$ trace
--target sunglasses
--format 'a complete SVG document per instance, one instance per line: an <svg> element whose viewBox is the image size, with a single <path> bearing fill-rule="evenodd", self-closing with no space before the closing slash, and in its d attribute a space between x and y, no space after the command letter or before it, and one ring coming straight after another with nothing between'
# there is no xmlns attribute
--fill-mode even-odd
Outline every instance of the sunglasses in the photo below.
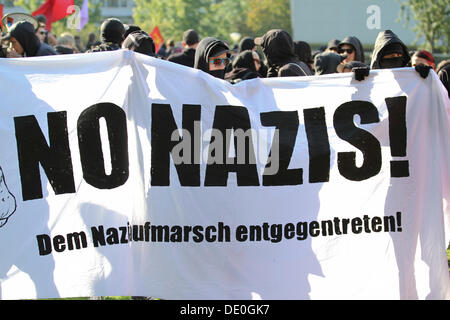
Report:
<svg viewBox="0 0 450 320"><path fill-rule="evenodd" d="M341 49L337 52L340 54L345 53L351 54L355 51L354 50L350 48L348 49Z"/></svg>
<svg viewBox="0 0 450 320"><path fill-rule="evenodd" d="M230 61L230 59L228 58L215 58L217 59L210 60L210 63L214 65L214 66L227 65Z"/></svg>

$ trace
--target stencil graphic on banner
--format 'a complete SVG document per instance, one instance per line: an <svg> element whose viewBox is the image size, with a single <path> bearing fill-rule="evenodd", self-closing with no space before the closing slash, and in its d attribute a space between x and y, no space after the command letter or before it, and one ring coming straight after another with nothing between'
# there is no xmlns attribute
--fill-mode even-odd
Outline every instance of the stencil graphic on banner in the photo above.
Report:
<svg viewBox="0 0 450 320"><path fill-rule="evenodd" d="M7 222L10 216L16 211L17 205L15 197L9 190L6 181L2 168L0 166L0 224L0 228L4 226Z"/></svg>

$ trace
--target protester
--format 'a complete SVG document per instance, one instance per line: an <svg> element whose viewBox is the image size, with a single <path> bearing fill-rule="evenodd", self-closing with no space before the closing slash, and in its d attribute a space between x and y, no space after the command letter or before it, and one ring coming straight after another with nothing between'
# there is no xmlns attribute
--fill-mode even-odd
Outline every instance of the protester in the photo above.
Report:
<svg viewBox="0 0 450 320"><path fill-rule="evenodd" d="M41 14L36 16L35 17L38 23L38 25L43 25L46 32L45 35L44 42L48 44L53 47L54 46L57 44L57 40L55 36L52 33L47 30L46 31L47 20L46 16L45 16Z"/></svg>
<svg viewBox="0 0 450 320"><path fill-rule="evenodd" d="M247 50L256 50L256 46L254 40L254 38L250 37L244 37L240 42L238 46L238 53L240 53Z"/></svg>
<svg viewBox="0 0 450 320"><path fill-rule="evenodd" d="M97 37L95 33L90 33L88 37L88 41L86 46L85 51L87 51L91 49L96 46L100 45L101 43L102 42L97 41Z"/></svg>
<svg viewBox="0 0 450 320"><path fill-rule="evenodd" d="M204 71L217 78L224 79L225 73L225 68L230 61L229 57L230 49L226 43L222 41L212 37L208 37L201 40L198 45L195 54L194 64L194 68Z"/></svg>
<svg viewBox="0 0 450 320"><path fill-rule="evenodd" d="M37 28L35 33L38 38L42 44L42 42L45 42L45 40L47 33L45 29L45 24L41 23L39 23L38 28Z"/></svg>
<svg viewBox="0 0 450 320"><path fill-rule="evenodd" d="M80 53L84 51L83 48L83 46L81 42L81 39L79 35L75 35L74 37L74 41L75 43L74 48L73 48L75 53Z"/></svg>
<svg viewBox="0 0 450 320"><path fill-rule="evenodd" d="M429 66L435 69L435 60L432 54L429 52L425 50L421 50L417 51L412 55L411 62L412 67L419 65Z"/></svg>
<svg viewBox="0 0 450 320"><path fill-rule="evenodd" d="M255 39L255 44L260 46L267 59L268 67L267 77L289 76L293 75L302 76L312 75L308 66L303 62L298 59L294 52L294 43L289 33L284 30L278 29L271 29L263 36ZM280 74L279 73L280 68L284 68Z"/></svg>
<svg viewBox="0 0 450 320"><path fill-rule="evenodd" d="M338 65L347 57L343 56L331 51L327 51L329 52L324 52L320 54L316 55L314 63L315 65L315 74L318 75L322 75L335 73L339 72L337 70Z"/></svg>
<svg viewBox="0 0 450 320"><path fill-rule="evenodd" d="M200 40L198 33L192 29L184 31L182 44L185 49L179 53L175 53L171 55L167 58L168 61L176 63L190 67L194 67L195 52Z"/></svg>
<svg viewBox="0 0 450 320"><path fill-rule="evenodd" d="M112 51L121 49L124 33L125 35L125 28L123 24L119 19L113 18L108 18L102 23L100 32L101 36L101 44L91 48L86 52L91 52Z"/></svg>
<svg viewBox="0 0 450 320"><path fill-rule="evenodd" d="M450 58L449 60L445 60L438 64L436 71L437 74L444 86L447 90L449 99L450 99Z"/></svg>
<svg viewBox="0 0 450 320"><path fill-rule="evenodd" d="M125 31L123 37L125 39L127 38L129 34L136 32L143 32L145 33L139 26L135 25L124 24Z"/></svg>
<svg viewBox="0 0 450 320"><path fill-rule="evenodd" d="M58 53L51 47L45 43L41 43L39 39L36 35L34 26L30 22L24 21L18 21L11 27L10 31L6 37L2 38L2 41L9 40L10 44L10 50L8 53L9 58L27 57L42 56L51 55L55 55Z"/></svg>
<svg viewBox="0 0 450 320"><path fill-rule="evenodd" d="M58 54L71 54L75 53L75 40L73 36L71 34L67 33L63 33L57 40L57 45L55 46L55 50L56 50Z"/></svg>
<svg viewBox="0 0 450 320"><path fill-rule="evenodd" d="M372 55L371 69L386 69L406 67L410 60L410 56L407 48L403 42L397 37L397 35L390 30L386 30L380 32L377 37Z"/></svg>
<svg viewBox="0 0 450 320"><path fill-rule="evenodd" d="M232 70L225 75L225 79L231 83L237 83L246 80L260 77L257 71L258 71L260 62L259 61L259 57L255 51L249 50L245 50L236 56L232 63ZM258 57L258 59L255 58Z"/></svg>
<svg viewBox="0 0 450 320"><path fill-rule="evenodd" d="M365 61L364 52L363 47L359 39L353 36L348 36L338 44L338 53L342 55L346 55L346 57L343 62L346 63L353 61L359 61L364 63Z"/></svg>
<svg viewBox="0 0 450 320"><path fill-rule="evenodd" d="M314 61L312 57L311 47L310 47L309 43L308 43L304 41L294 41L294 52L299 59L303 62L310 68L310 72L313 73L313 67Z"/></svg>
<svg viewBox="0 0 450 320"><path fill-rule="evenodd" d="M336 39L333 39L329 41L325 50L326 51L331 51L337 53L338 53L338 46L341 41Z"/></svg>
<svg viewBox="0 0 450 320"><path fill-rule="evenodd" d="M176 53L176 49L175 42L173 39L168 39L166 43L166 50L164 58L166 59L171 55L175 53Z"/></svg>
<svg viewBox="0 0 450 320"><path fill-rule="evenodd" d="M130 50L147 55L151 56L155 56L155 45L153 39L143 31L137 31L128 35L122 44L122 48Z"/></svg>

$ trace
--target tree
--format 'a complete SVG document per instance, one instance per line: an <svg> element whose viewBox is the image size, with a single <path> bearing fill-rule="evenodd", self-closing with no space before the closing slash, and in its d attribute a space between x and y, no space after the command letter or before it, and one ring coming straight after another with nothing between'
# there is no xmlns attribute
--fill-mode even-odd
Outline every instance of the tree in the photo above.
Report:
<svg viewBox="0 0 450 320"><path fill-rule="evenodd" d="M211 14L211 6L214 0L154 0L150 1L146 0L135 0L135 6L133 10L133 18L136 24L140 26L144 31L150 32L156 26L158 26L163 36L166 40L170 38L181 40L184 31L188 29L195 29L202 36L210 35L214 27L205 22L209 21L209 17Z"/></svg>
<svg viewBox="0 0 450 320"><path fill-rule="evenodd" d="M417 23L412 29L417 35L415 42L416 42L423 36L425 40L425 45L432 53L440 44L446 52L448 52L450 33L450 6L448 0L404 0L400 2L401 8L399 16L400 19L404 18L407 25L411 18Z"/></svg>
<svg viewBox="0 0 450 320"><path fill-rule="evenodd" d="M292 35L291 13L290 0L248 0L248 8L247 25L254 34L259 36L264 34L271 29L283 29Z"/></svg>

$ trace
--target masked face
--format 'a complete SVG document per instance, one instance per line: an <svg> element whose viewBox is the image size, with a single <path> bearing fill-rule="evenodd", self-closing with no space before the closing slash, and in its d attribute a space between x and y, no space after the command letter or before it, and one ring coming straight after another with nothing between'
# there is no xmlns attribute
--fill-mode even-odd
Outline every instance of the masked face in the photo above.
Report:
<svg viewBox="0 0 450 320"><path fill-rule="evenodd" d="M210 57L209 60L209 74L210 74L215 77L222 79L224 79L225 75L225 69L229 62L229 57L228 59L226 53L224 53L219 56Z"/></svg>
<svg viewBox="0 0 450 320"><path fill-rule="evenodd" d="M385 55L380 61L380 66L383 70L384 69L400 68L405 66L403 55L399 53L391 53L393 54Z"/></svg>

